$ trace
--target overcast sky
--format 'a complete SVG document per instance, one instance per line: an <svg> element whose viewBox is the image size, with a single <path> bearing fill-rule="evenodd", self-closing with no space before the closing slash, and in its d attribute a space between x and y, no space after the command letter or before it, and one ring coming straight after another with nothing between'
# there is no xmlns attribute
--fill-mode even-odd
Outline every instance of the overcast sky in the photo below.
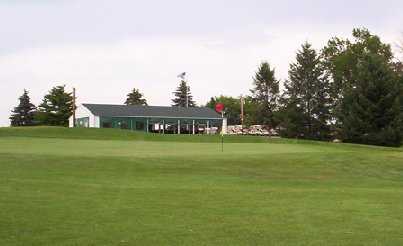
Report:
<svg viewBox="0 0 403 246"><path fill-rule="evenodd" d="M178 84L177 74L186 71L194 97L198 104L205 104L210 97L222 94L236 96L247 94L251 86L253 73L261 61L269 61L276 69L277 78L286 79L289 62L293 61L295 53L303 42L310 41L319 50L331 36L349 37L353 27L367 27L374 33L381 36L384 42L396 43L403 30L403 0L340 0L336 1L316 0L283 0L279 1L263 0L205 0L201 1L183 0L113 0L0 0L0 125L4 126L9 124L8 118L24 88L28 89L34 104L39 104L45 93L53 86L66 84L68 90L76 86L79 102L121 104L132 87L140 88L151 105L170 105L172 94Z"/></svg>

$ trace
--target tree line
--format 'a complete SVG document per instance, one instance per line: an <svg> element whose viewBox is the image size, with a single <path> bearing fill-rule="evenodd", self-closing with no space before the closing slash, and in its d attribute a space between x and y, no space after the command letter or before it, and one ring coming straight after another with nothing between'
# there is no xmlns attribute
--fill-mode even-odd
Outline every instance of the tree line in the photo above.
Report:
<svg viewBox="0 0 403 246"><path fill-rule="evenodd" d="M61 86L55 86L45 95L41 104L37 107L32 103L28 92L25 88L23 93L19 98L19 104L13 109L10 117L11 125L12 127L21 126L34 126L38 125L61 126L69 126L69 119L72 115L75 108L73 96L71 92L66 91L65 85ZM174 93L174 97L172 100L172 106L185 107L195 107L196 105L191 94L190 89L185 80L182 79L178 88ZM134 88L131 92L127 94L124 104L129 105L135 105L148 106L147 101L142 93L138 89Z"/></svg>
<svg viewBox="0 0 403 246"><path fill-rule="evenodd" d="M253 79L253 88L250 90L251 94L245 97L245 124L260 124L277 129L282 137L322 140L339 139L345 142L390 146L401 146L403 131L403 65L395 57L389 44L382 43L379 37L370 33L367 29L353 29L353 40L337 37L333 38L318 52L308 43L303 44L297 53L294 61L289 66L288 78L283 82L284 88L280 93L279 82L275 76L275 69L266 62L261 63ZM240 124L240 102L239 98L220 96L211 98L207 105L212 108L218 102L225 103L227 115L230 124Z"/></svg>
<svg viewBox="0 0 403 246"><path fill-rule="evenodd" d="M184 79L181 79L180 83L176 90L173 93L174 97L172 100L172 106L181 107L197 107L196 103L193 99L193 97L190 90L190 87ZM127 93L127 98L125 102L126 105L137 105L148 106L147 101L144 97L144 96L139 90L139 89L134 88L128 95Z"/></svg>
<svg viewBox="0 0 403 246"><path fill-rule="evenodd" d="M345 142L391 146L401 146L403 131L403 64L396 59L389 44L383 43L379 37L370 33L367 29L353 29L353 40L344 38L334 37L319 51L315 50L310 43L304 43L289 66L288 78L284 81L280 81L276 77L274 68L267 62L262 62L253 77L251 92L243 98L244 120L244 125L260 124L272 129L277 129L282 137L321 140L341 139ZM71 93L66 92L64 86L56 86L46 95L38 108L31 104L27 90L20 98L20 104L14 109L11 118L11 126L22 126L36 124L56 125L67 126L74 107ZM206 106L212 108L218 103L224 103L229 125L240 124L241 102L240 98L222 95L211 98ZM177 89L173 93L172 106L187 107L196 107L186 80L182 79ZM147 101L139 90L135 88L127 95L125 105L147 105Z"/></svg>
<svg viewBox="0 0 403 246"><path fill-rule="evenodd" d="M44 97L41 104L37 107L32 103L27 90L24 90L23 94L19 98L19 104L12 111L10 118L11 126L30 126L39 125L62 126L68 126L70 116L72 115L74 107L74 101L72 93L66 91L64 86L54 86Z"/></svg>

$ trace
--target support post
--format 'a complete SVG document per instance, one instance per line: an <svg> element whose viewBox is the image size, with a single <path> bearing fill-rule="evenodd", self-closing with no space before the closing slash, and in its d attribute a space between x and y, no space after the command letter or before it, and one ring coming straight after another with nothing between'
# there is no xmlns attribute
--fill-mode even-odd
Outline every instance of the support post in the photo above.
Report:
<svg viewBox="0 0 403 246"><path fill-rule="evenodd" d="M149 130L149 119L147 119L146 122L146 131L148 134Z"/></svg>
<svg viewBox="0 0 403 246"><path fill-rule="evenodd" d="M178 128L177 131L179 135L180 133L180 120L178 120Z"/></svg>
<svg viewBox="0 0 403 246"><path fill-rule="evenodd" d="M227 133L227 118L223 118L222 121L222 132L225 136Z"/></svg>
<svg viewBox="0 0 403 246"><path fill-rule="evenodd" d="M209 127L210 129L209 125L209 121L207 121L206 129L206 133L209 134L210 134L210 130Z"/></svg>
<svg viewBox="0 0 403 246"><path fill-rule="evenodd" d="M76 90L73 86L73 128L76 127Z"/></svg>
<svg viewBox="0 0 403 246"><path fill-rule="evenodd" d="M163 128L162 131L163 129L163 134L165 134L165 120L163 120Z"/></svg>
<svg viewBox="0 0 403 246"><path fill-rule="evenodd" d="M194 136L195 134L195 120L193 120L192 125L192 132Z"/></svg>

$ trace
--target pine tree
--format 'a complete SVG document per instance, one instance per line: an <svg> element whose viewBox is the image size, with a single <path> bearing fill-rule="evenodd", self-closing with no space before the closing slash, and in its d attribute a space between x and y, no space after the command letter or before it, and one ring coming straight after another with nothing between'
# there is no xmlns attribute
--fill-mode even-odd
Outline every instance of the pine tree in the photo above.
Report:
<svg viewBox="0 0 403 246"><path fill-rule="evenodd" d="M330 106L329 83L325 73L319 56L309 43L305 43L297 54L296 58L296 62L290 65L289 74L289 79L285 84L285 91L282 99L283 109L282 124L284 131L284 135L291 137L302 137L310 139L325 139L329 138L330 130L329 122L330 118Z"/></svg>
<svg viewBox="0 0 403 246"><path fill-rule="evenodd" d="M126 105L141 105L146 106L147 104L147 102L145 98L143 98L143 94L141 94L139 90L135 88L133 88L133 89L128 95L127 93L127 98L125 102Z"/></svg>
<svg viewBox="0 0 403 246"><path fill-rule="evenodd" d="M253 85L254 87L251 91L252 97L257 104L258 108L256 117L257 123L267 125L272 128L276 127L277 124L274 115L278 107L279 89L279 81L275 77L275 70L271 68L268 62L264 62L260 64L260 65L253 79Z"/></svg>
<svg viewBox="0 0 403 246"><path fill-rule="evenodd" d="M367 54L360 59L360 63L357 64L359 72L356 78L357 83L352 87L345 91L342 106L342 116L344 141L348 142L388 146L401 146L403 118L401 108L401 87L400 82L396 75L383 57L376 54Z"/></svg>
<svg viewBox="0 0 403 246"><path fill-rule="evenodd" d="M300 106L299 101L296 97L292 96L293 97L288 97L287 95L283 94L280 100L281 108L277 116L279 120L280 124L280 136L288 138L297 138L304 137L304 114Z"/></svg>
<svg viewBox="0 0 403 246"><path fill-rule="evenodd" d="M400 65L395 62L390 45L382 43L379 37L370 33L367 29L353 29L354 40L335 38L329 41L328 45L323 51L323 56L325 61L327 73L331 76L333 103L332 111L340 137L345 141L357 143L395 146L400 145L402 113L402 86L400 80L402 75Z"/></svg>
<svg viewBox="0 0 403 246"><path fill-rule="evenodd" d="M73 98L72 93L65 92L65 86L56 86L51 89L48 94L44 97L43 101L39 106L40 113L42 122L40 123L47 125L64 126L68 126L69 118L73 113Z"/></svg>
<svg viewBox="0 0 403 246"><path fill-rule="evenodd" d="M35 105L30 102L30 98L28 94L28 91L24 89L24 93L23 94L19 99L19 105L12 110L12 114L10 118L11 122L11 126L28 126L33 125L33 121L34 115Z"/></svg>
<svg viewBox="0 0 403 246"><path fill-rule="evenodd" d="M176 91L173 93L175 97L172 101L173 102L172 106L183 107L196 107L196 103L193 100L193 98L190 91L190 87L187 84L185 80L181 80L180 84Z"/></svg>

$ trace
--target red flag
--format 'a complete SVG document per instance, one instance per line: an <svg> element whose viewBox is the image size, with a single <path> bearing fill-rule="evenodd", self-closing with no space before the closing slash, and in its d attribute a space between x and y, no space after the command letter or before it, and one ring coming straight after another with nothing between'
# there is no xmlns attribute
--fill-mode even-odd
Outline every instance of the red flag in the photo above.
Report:
<svg viewBox="0 0 403 246"><path fill-rule="evenodd" d="M216 112L221 113L224 109L224 107L225 109L224 104L221 103L217 103L215 107Z"/></svg>

